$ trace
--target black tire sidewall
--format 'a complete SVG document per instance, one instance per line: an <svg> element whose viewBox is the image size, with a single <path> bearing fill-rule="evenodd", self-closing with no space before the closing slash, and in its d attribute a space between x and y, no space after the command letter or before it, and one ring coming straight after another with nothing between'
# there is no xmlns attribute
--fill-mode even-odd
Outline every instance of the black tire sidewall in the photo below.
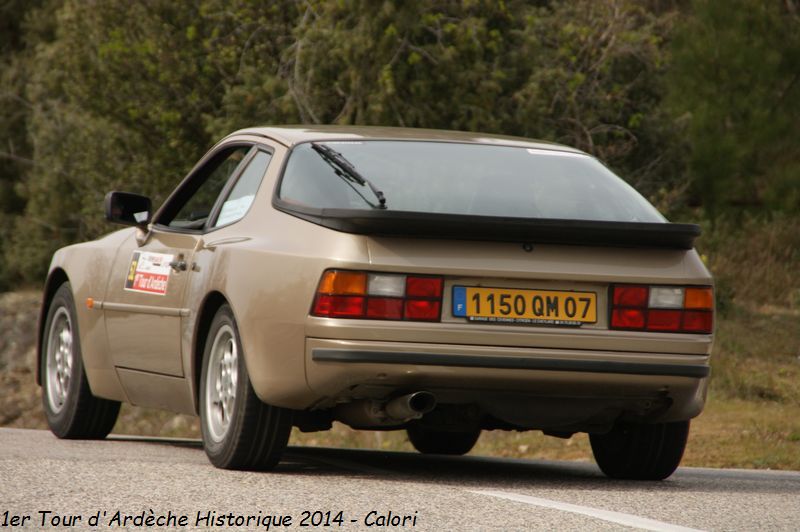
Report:
<svg viewBox="0 0 800 532"><path fill-rule="evenodd" d="M479 428L472 431L456 431L438 430L425 427L415 422L406 428L407 435L410 442L419 453L428 454L463 455L470 452L477 442L482 432Z"/></svg>
<svg viewBox="0 0 800 532"><path fill-rule="evenodd" d="M635 480L662 480L670 476L680 464L687 442L690 426L690 421L649 424L623 424L615 426L608 434L600 435L590 434L590 444L598 466L608 476L612 478Z"/></svg>
<svg viewBox="0 0 800 532"><path fill-rule="evenodd" d="M85 384L84 379L83 363L76 310L70 284L66 281L57 290L51 302L48 312L45 326L43 331L41 357L42 400L46 419L51 430L55 435L62 438L68 435L73 424L78 408L78 402L81 389ZM54 412L50 405L48 387L49 373L47 363L47 356L52 325L55 315L60 308L65 308L69 316L71 324L73 360L66 402L60 412Z"/></svg>

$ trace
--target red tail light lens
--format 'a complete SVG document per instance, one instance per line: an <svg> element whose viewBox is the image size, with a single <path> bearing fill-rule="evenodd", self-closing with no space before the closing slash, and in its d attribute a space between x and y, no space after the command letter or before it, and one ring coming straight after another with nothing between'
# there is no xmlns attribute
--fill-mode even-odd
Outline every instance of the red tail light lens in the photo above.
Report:
<svg viewBox="0 0 800 532"><path fill-rule="evenodd" d="M612 327L620 329L643 329L645 322L645 315L643 310L637 309L614 309L612 313Z"/></svg>
<svg viewBox="0 0 800 532"><path fill-rule="evenodd" d="M366 318L378 319L403 320L403 299L393 298L370 297L367 304Z"/></svg>
<svg viewBox="0 0 800 532"><path fill-rule="evenodd" d="M613 302L614 306L634 307L644 307L647 305L648 297L648 288L645 286L628 286L622 285L614 287L613 296Z"/></svg>
<svg viewBox="0 0 800 532"><path fill-rule="evenodd" d="M407 300L405 303L405 319L411 320L438 321L440 317L441 305L441 301L423 300Z"/></svg>
<svg viewBox="0 0 800 532"><path fill-rule="evenodd" d="M708 287L619 285L612 285L610 296L610 329L636 330L658 332L674 332L710 334L713 330L713 289Z"/></svg>
<svg viewBox="0 0 800 532"><path fill-rule="evenodd" d="M338 270L328 270L322 275L311 312L314 316L341 318L429 321L440 321L444 279L437 276L418 276L390 273L378 273Z"/></svg>
<svg viewBox="0 0 800 532"><path fill-rule="evenodd" d="M329 316L331 313L332 302L333 296L327 295L318 294L315 299L311 314L319 316Z"/></svg>
<svg viewBox="0 0 800 532"><path fill-rule="evenodd" d="M692 332L711 332L713 323L712 313L707 311L685 311L683 319L683 329Z"/></svg>
<svg viewBox="0 0 800 532"><path fill-rule="evenodd" d="M343 296L319 295L316 300L314 308L314 313L318 315L323 315L342 318L349 317L361 317L364 312L364 308L365 298L360 296Z"/></svg>
<svg viewBox="0 0 800 532"><path fill-rule="evenodd" d="M668 331L679 331L681 327L681 316L682 312L677 310L649 310L648 315L647 330Z"/></svg>
<svg viewBox="0 0 800 532"><path fill-rule="evenodd" d="M413 297L436 298L441 298L443 287L443 279L436 277L416 277L408 276L406 284L406 297Z"/></svg>

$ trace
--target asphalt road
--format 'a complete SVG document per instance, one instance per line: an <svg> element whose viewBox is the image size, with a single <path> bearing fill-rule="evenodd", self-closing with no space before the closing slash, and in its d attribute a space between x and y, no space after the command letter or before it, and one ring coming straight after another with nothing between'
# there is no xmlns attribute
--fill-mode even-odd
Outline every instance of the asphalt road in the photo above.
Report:
<svg viewBox="0 0 800 532"><path fill-rule="evenodd" d="M593 464L578 462L529 461L475 457L448 458L373 451L291 447L275 472L263 473L220 471L209 465L198 441L115 437L102 442L60 441L45 431L0 429L0 529L41 528L43 521L48 529L89 528L97 522L96 530L190 528L274 530L565 530L617 530L629 528L651 530L798 530L800 526L800 472L781 472L682 468L665 482L622 482L605 479Z"/></svg>

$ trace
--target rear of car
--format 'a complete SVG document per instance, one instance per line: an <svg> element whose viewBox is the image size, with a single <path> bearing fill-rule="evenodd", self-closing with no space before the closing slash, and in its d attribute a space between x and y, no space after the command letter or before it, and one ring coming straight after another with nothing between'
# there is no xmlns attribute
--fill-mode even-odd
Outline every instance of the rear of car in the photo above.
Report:
<svg viewBox="0 0 800 532"><path fill-rule="evenodd" d="M306 320L306 380L319 399L314 408L333 412L334 418L358 428L408 428L411 441L420 451L456 454L468 451L482 429L540 430L564 438L576 432L590 432L597 460L608 475L629 478L665 478L678 466L691 419L700 413L705 402L713 325L712 279L691 245L698 227L668 223L644 198L592 157L561 146L400 140L346 140L300 143L293 148L275 193L274 208L320 226L320 231L346 232L363 239L369 258L365 265L341 267L336 260L322 260L319 283Z"/></svg>

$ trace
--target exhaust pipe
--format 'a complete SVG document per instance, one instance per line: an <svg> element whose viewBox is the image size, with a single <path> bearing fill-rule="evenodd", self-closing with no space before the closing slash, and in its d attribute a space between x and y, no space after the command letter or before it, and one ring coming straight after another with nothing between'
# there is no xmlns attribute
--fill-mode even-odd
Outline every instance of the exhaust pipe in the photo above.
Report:
<svg viewBox="0 0 800 532"><path fill-rule="evenodd" d="M420 391L395 398L386 403L384 409L388 417L399 420L406 421L413 419L418 419L435 408L436 402L435 396L429 392Z"/></svg>
<svg viewBox="0 0 800 532"><path fill-rule="evenodd" d="M431 392L420 391L392 399L385 403L374 400L359 400L338 405L335 410L335 418L355 428L368 428L384 426L390 426L420 418L435 408L437 402L435 397Z"/></svg>

